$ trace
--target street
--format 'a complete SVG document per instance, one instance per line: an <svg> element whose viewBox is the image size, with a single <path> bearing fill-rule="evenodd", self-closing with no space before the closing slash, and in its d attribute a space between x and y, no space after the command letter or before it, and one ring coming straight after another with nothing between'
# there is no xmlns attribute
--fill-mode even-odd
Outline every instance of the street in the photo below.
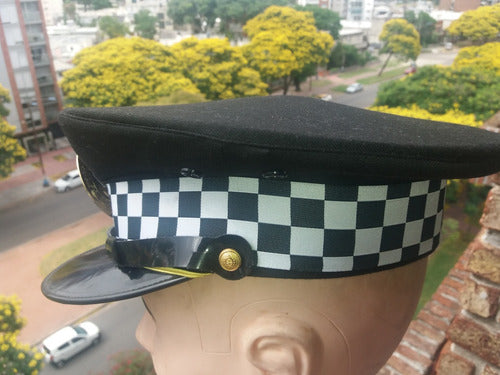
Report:
<svg viewBox="0 0 500 375"><path fill-rule="evenodd" d="M379 85L380 84L374 84L370 85L365 85L362 91L355 93L351 94L345 93L340 93L334 92L332 101L338 103L360 108L366 108L372 105L375 101Z"/></svg>
<svg viewBox="0 0 500 375"><path fill-rule="evenodd" d="M72 223L90 215L100 211L88 195L83 187L79 187L75 189L64 193L57 193L53 190L17 205L0 213L0 251L4 251L59 228Z"/></svg>
<svg viewBox="0 0 500 375"><path fill-rule="evenodd" d="M40 374L43 375L81 375L85 374L92 375L107 375L113 364L109 359L110 356L119 352L142 348L135 338L135 330L145 310L144 306L140 298L111 303L99 312L88 318L100 328L102 335L101 342L95 346L91 347L77 355L67 362L63 368L59 369L47 363Z"/></svg>

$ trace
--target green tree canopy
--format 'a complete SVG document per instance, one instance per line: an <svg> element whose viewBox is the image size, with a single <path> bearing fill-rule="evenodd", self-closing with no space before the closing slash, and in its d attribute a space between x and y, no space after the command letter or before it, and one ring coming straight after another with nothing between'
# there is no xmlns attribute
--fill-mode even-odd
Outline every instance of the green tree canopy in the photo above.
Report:
<svg viewBox="0 0 500 375"><path fill-rule="evenodd" d="M340 17L338 13L315 5L308 5L304 6L296 6L295 9L301 11L307 11L312 12L315 22L316 26L318 30L327 31L329 32L331 36L335 39L339 39L339 32L342 27L340 21Z"/></svg>
<svg viewBox="0 0 500 375"><path fill-rule="evenodd" d="M384 44L380 52L388 52L388 57L380 70L379 75L381 75L387 64L391 56L394 55L404 59L410 59L415 60L418 56L421 50L419 34L413 25L404 19L392 19L385 23L379 38Z"/></svg>
<svg viewBox="0 0 500 375"><path fill-rule="evenodd" d="M248 63L240 48L232 47L227 39L207 39L201 40L191 37L173 45L171 51L176 58L175 69L195 83L198 89L210 100L235 98L237 97L265 95L267 86L261 81L259 73L254 69L247 67Z"/></svg>
<svg viewBox="0 0 500 375"><path fill-rule="evenodd" d="M213 27L217 18L220 20L220 25L221 31L231 38L231 31L229 27L231 23L243 25L250 19L254 17L272 5L284 5L288 4L288 0L169 0L168 15L173 20L175 25L181 25L188 24L192 25L194 32L198 32L202 31L202 22L206 22L208 26Z"/></svg>
<svg viewBox="0 0 500 375"><path fill-rule="evenodd" d="M156 26L157 18L150 14L149 10L143 9L138 12L139 13L134 14L134 20L135 30L138 36L148 39L153 39L156 33Z"/></svg>
<svg viewBox="0 0 500 375"><path fill-rule="evenodd" d="M414 11L405 11L404 17L408 22L414 25L420 36L420 41L423 46L426 46L430 44L435 42L437 38L435 31L435 25L437 21L427 13L422 11L420 11L417 16Z"/></svg>
<svg viewBox="0 0 500 375"><path fill-rule="evenodd" d="M98 24L100 30L109 38L122 37L129 34L129 30L127 26L116 17L110 16L104 16L99 19Z"/></svg>
<svg viewBox="0 0 500 375"><path fill-rule="evenodd" d="M495 40L500 32L500 4L495 4L495 5L479 7L479 8L465 12L456 20L451 23L447 30L448 34L457 38L460 40L469 40L476 44L481 44L486 42Z"/></svg>
<svg viewBox="0 0 500 375"><path fill-rule="evenodd" d="M299 73L307 66L311 64L326 64L333 44L333 39L328 33L317 31L312 13L297 11L289 7L271 6L262 13L247 22L243 29L252 41L244 47L245 55L248 59L251 66L260 72L262 77L269 82L279 79L283 79L284 94L287 93L291 78L293 73Z"/></svg>
<svg viewBox="0 0 500 375"><path fill-rule="evenodd" d="M0 364L1 374L16 374L37 375L43 366L43 355L34 348L20 343L16 340L20 330L24 325L25 321L20 315L21 302L16 296L6 297L0 295Z"/></svg>
<svg viewBox="0 0 500 375"><path fill-rule="evenodd" d="M388 82L382 85L377 93L376 106L400 107L409 108L414 104L432 114L443 114L454 108L466 114L474 114L477 120L485 121L500 109L500 76L493 70L467 66L456 69L451 67L433 66L423 66L415 73L400 80Z"/></svg>
<svg viewBox="0 0 500 375"><path fill-rule="evenodd" d="M23 160L26 156L26 152L25 150L14 137L15 127L9 124L5 119L9 112L4 104L10 102L10 96L8 90L1 85L0 86L0 179L6 177L13 172L13 167L15 163Z"/></svg>

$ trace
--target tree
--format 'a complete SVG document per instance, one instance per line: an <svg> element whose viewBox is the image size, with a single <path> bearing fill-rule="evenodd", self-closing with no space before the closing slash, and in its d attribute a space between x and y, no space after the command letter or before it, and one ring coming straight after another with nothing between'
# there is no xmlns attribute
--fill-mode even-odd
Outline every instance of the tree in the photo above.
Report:
<svg viewBox="0 0 500 375"><path fill-rule="evenodd" d="M462 48L454 60L452 67L458 69L465 67L470 67L482 70L495 70L497 75L500 74L500 42L490 42L492 43L487 43L480 46L474 46Z"/></svg>
<svg viewBox="0 0 500 375"><path fill-rule="evenodd" d="M478 68L467 66L456 69L451 67L433 66L426 66L420 68L416 73L399 80L385 83L379 89L375 103L376 106L402 107L408 108L415 104L420 108L424 109L433 114L443 114L452 109L456 109L466 114L474 114L477 120L483 121L495 114L500 106L500 76L495 70Z"/></svg>
<svg viewBox="0 0 500 375"><path fill-rule="evenodd" d="M410 10L405 12L404 17L408 22L414 25L420 36L420 41L422 46L426 46L432 43L434 43L437 37L435 31L435 25L437 21L428 14L428 13L421 11L415 16L415 12Z"/></svg>
<svg viewBox="0 0 500 375"><path fill-rule="evenodd" d="M65 94L68 106L84 107L121 106L129 106L134 105L138 102L151 101L161 97L168 96L177 91L182 90L195 93L200 92L191 81L180 73L174 70L175 60L169 48L155 41L135 37L133 38L114 38L83 50L78 53L73 60L75 67L65 72L61 83L61 87Z"/></svg>
<svg viewBox="0 0 500 375"><path fill-rule="evenodd" d="M500 4L495 4L495 5L479 7L477 9L464 12L458 19L452 22L446 31L450 35L460 40L468 40L475 44L481 44L495 40L500 32Z"/></svg>
<svg viewBox="0 0 500 375"><path fill-rule="evenodd" d="M195 83L197 87L209 100L226 99L247 96L265 95L267 86L261 80L259 73L255 70L247 67L248 63L240 48L232 47L227 39L206 39L202 40L192 37L184 40L172 46L171 51L176 58L175 69Z"/></svg>
<svg viewBox="0 0 500 375"><path fill-rule="evenodd" d="M329 32L331 36L335 39L339 39L339 32L342 27L340 21L340 17L338 13L315 5L308 5L304 6L296 6L295 9L301 11L307 11L312 12L315 22L316 26L318 30L327 31Z"/></svg>
<svg viewBox="0 0 500 375"><path fill-rule="evenodd" d="M43 365L43 355L34 348L32 348L28 345L22 344L17 341L17 337L21 328L25 325L25 320L20 317L20 300L14 296L10 297L0 296L0 368L2 374L15 374L36 375L41 369Z"/></svg>
<svg viewBox="0 0 500 375"><path fill-rule="evenodd" d="M217 18L220 20L220 31L230 38L234 37L230 24L243 25L250 19L254 17L272 5L285 5L289 2L286 0L170 0L167 13L177 26L187 24L191 25L195 33L203 31L207 31L207 27L213 27Z"/></svg>
<svg viewBox="0 0 500 375"><path fill-rule="evenodd" d="M216 5L216 0L173 0L169 2L168 7L167 14L173 21L175 25L181 25L188 24L192 25L193 32L197 33L203 30L204 22L209 23L212 25L216 17L214 12Z"/></svg>
<svg viewBox="0 0 500 375"><path fill-rule="evenodd" d="M357 65L364 65L373 58L368 51L359 51L354 45L345 44L341 42L337 42L330 55L327 67L328 69L332 68L347 67Z"/></svg>
<svg viewBox="0 0 500 375"><path fill-rule="evenodd" d="M441 122L445 122L476 127L482 126L482 121L477 121L473 114L466 114L455 108L450 109L443 114L434 114L424 109L420 108L415 104L412 104L409 108L399 107L377 106L369 108L370 110L392 114L402 116L423 119Z"/></svg>
<svg viewBox="0 0 500 375"><path fill-rule="evenodd" d="M138 13L134 14L134 20L135 30L138 36L148 39L153 39L156 32L156 25L157 17L150 15L149 10L142 9Z"/></svg>
<svg viewBox="0 0 500 375"><path fill-rule="evenodd" d="M13 170L14 163L24 160L26 156L26 152L25 150L14 137L15 127L9 124L5 119L9 112L4 104L10 102L10 98L8 90L1 85L0 86L0 178L7 177Z"/></svg>
<svg viewBox="0 0 500 375"><path fill-rule="evenodd" d="M378 75L380 76L385 68L390 58L393 54L405 59L410 59L415 60L419 54L421 49L419 35L414 26L404 19L392 19L385 23L379 38L384 44L381 51L389 54Z"/></svg>
<svg viewBox="0 0 500 375"><path fill-rule="evenodd" d="M110 16L104 16L99 19L98 24L100 30L109 38L122 37L129 34L129 30L127 26L116 17Z"/></svg>
<svg viewBox="0 0 500 375"><path fill-rule="evenodd" d="M243 29L252 41L244 47L244 52L251 66L255 68L267 82L280 79L283 81L283 94L287 93L293 74L301 72L305 67L311 64L326 64L333 44L333 39L327 32L319 32L316 28L311 12L300 12L288 7L271 6L262 13L247 22Z"/></svg>

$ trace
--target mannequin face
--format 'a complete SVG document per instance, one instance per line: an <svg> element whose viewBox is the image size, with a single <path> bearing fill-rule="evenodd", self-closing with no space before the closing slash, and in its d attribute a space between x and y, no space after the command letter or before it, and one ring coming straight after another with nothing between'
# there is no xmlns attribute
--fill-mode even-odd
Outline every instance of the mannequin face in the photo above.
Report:
<svg viewBox="0 0 500 375"><path fill-rule="evenodd" d="M237 374L246 375L290 375L375 374L393 352L409 324L419 298L426 268L426 258L405 266L372 274L334 279L302 280L247 277L237 281L228 281L213 274L143 296L147 310L137 330L138 341L151 353L158 375L182 374L187 375Z"/></svg>

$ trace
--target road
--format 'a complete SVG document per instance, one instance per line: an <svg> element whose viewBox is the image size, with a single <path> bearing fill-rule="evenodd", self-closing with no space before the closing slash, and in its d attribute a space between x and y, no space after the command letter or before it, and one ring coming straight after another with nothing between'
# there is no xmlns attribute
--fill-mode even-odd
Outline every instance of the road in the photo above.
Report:
<svg viewBox="0 0 500 375"><path fill-rule="evenodd" d="M379 85L378 82L377 84L365 85L363 91L352 94L342 93L338 93L334 92L332 96L334 102L351 106L361 108L365 108L371 106L375 101Z"/></svg>
<svg viewBox="0 0 500 375"><path fill-rule="evenodd" d="M40 375L81 375L85 374L92 375L107 375L111 369L113 364L108 358L112 355L124 351L132 350L142 348L135 338L135 330L145 310L144 306L140 298L133 299L112 303L94 315L89 319L98 325L102 332L102 340L98 345L89 348L68 361L63 368L59 369L46 364Z"/></svg>
<svg viewBox="0 0 500 375"><path fill-rule="evenodd" d="M0 217L0 251L4 251L59 228L84 218L100 211L91 200L82 186L75 189L64 193L57 193L52 190L20 204L10 209L1 212Z"/></svg>

